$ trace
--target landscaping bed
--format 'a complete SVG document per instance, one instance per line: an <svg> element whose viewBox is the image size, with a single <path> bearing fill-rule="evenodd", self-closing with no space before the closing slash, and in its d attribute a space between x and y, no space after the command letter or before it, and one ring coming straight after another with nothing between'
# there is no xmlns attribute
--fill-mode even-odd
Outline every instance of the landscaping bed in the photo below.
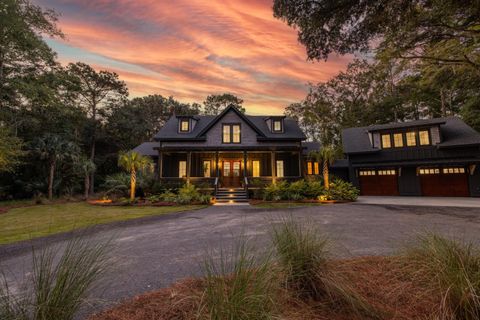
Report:
<svg viewBox="0 0 480 320"><path fill-rule="evenodd" d="M394 257L364 257L348 260L342 260L334 262L336 268L342 272L350 281L353 287L375 308L385 315L380 319L427 319L441 303L441 297L432 295L430 291L420 285L410 277L406 276L403 265ZM200 310L202 295L205 289L205 279L186 279L170 287L138 296L111 309L91 317L90 320L138 320L151 319L174 320L190 320L202 318ZM325 301L301 301L287 290L279 289L277 306L281 319L296 320L328 320L370 319L366 317L354 316L330 305ZM202 315L207 318L206 314Z"/></svg>

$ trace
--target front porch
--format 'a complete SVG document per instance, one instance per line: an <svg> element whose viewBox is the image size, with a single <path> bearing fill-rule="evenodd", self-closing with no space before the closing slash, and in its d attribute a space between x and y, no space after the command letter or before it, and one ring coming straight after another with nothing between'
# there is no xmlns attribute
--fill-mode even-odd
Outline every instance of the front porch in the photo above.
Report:
<svg viewBox="0 0 480 320"><path fill-rule="evenodd" d="M220 188L240 188L245 189L259 187L282 180L299 180L302 176L303 168L301 148L295 150L276 150L266 151L262 150L224 151L173 151L160 150L158 161L158 179L173 185L180 185L191 183L203 189L211 189L216 191Z"/></svg>

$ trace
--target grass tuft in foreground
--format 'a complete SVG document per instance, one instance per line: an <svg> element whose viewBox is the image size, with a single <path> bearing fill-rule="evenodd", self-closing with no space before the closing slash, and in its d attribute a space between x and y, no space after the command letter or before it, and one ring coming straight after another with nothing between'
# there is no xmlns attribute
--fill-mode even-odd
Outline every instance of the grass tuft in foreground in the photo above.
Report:
<svg viewBox="0 0 480 320"><path fill-rule="evenodd" d="M415 244L407 249L403 256L407 264L411 266L413 270L416 270L416 275L422 283L429 287L431 291L436 293L440 292L442 297L442 301L436 318L442 320L469 320L480 319L480 252L473 244L450 239L431 233L419 236Z"/></svg>
<svg viewBox="0 0 480 320"><path fill-rule="evenodd" d="M234 319L238 320L259 319L272 319L276 292L276 282L273 277L269 255L265 255L260 258L254 254L254 248L250 247L246 239L241 238L229 252L221 251L219 260L212 254L206 259L204 267L205 273L205 288L202 300L202 309L199 313L211 320Z"/></svg>
<svg viewBox="0 0 480 320"><path fill-rule="evenodd" d="M37 253L33 252L33 271L31 281L25 284L23 291L12 293L5 279L0 286L0 319L9 320L72 320L84 302L88 292L94 283L103 273L106 269L108 261L106 255L108 243L95 244L83 239L77 238L69 242L59 258L56 253L56 248L45 249Z"/></svg>
<svg viewBox="0 0 480 320"><path fill-rule="evenodd" d="M285 217L279 225L274 225L272 235L274 246L277 252L279 265L285 278L285 287L294 293L302 300L328 301L331 305L358 315L364 315L374 319L379 318L378 314L343 278L330 267L329 260L329 240L311 225L295 221L292 217Z"/></svg>

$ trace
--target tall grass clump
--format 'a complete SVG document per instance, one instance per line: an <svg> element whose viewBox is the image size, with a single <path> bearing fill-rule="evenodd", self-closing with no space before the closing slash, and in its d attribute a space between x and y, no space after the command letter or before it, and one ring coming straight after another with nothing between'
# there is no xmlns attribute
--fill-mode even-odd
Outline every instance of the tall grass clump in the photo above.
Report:
<svg viewBox="0 0 480 320"><path fill-rule="evenodd" d="M412 266L421 282L431 287L433 292L440 292L442 299L437 318L443 320L476 320L480 319L480 251L471 243L448 239L439 235L431 233L419 236L415 244L407 248L404 255L407 263Z"/></svg>
<svg viewBox="0 0 480 320"><path fill-rule="evenodd" d="M24 284L19 292L14 292L9 288L6 280L0 284L0 319L31 320L72 320L84 302L90 289L94 283L106 269L108 261L106 255L108 243L94 244L87 240L77 238L69 241L60 257L57 253L57 248L50 248L37 252L33 252L33 270L31 278Z"/></svg>
<svg viewBox="0 0 480 320"><path fill-rule="evenodd" d="M254 254L255 249L248 245L247 239L241 237L229 251L221 250L219 259L210 253L204 264L206 279L205 290L203 296L201 314L208 315L208 319L215 320L224 320L273 319L276 283L273 276L269 253L258 256Z"/></svg>
<svg viewBox="0 0 480 320"><path fill-rule="evenodd" d="M365 315L372 319L378 318L377 313L359 294L350 287L342 276L334 271L329 262L330 256L329 248L331 241L311 224L297 222L291 217L283 217L281 223L272 226L272 238L278 257L279 266L284 277L285 287L296 294L299 299L306 300L326 301L331 304L359 315Z"/></svg>

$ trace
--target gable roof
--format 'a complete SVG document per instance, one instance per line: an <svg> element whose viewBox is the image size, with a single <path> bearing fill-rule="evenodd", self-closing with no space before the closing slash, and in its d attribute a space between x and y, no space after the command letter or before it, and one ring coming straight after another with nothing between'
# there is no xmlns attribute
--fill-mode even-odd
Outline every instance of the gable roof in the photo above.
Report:
<svg viewBox="0 0 480 320"><path fill-rule="evenodd" d="M480 145L480 134L457 117L447 117L445 118L440 118L424 120L418 120L402 123L397 123L393 124L351 128L344 129L342 132L342 140L344 153L361 153L378 152L380 149L372 147L368 132L386 129L396 129L412 127L416 127L430 125L440 125L442 140L443 141L435 146L439 148L456 147L474 145Z"/></svg>
<svg viewBox="0 0 480 320"><path fill-rule="evenodd" d="M265 120L269 116L252 116L244 114L232 105L226 108L217 116L206 115L200 116L195 116L197 121L193 130L187 133L178 133L178 121L175 117L171 117L154 137L155 140L160 141L201 141L206 139L207 132L229 112L234 112L257 133L257 138L260 140L304 140L307 138L294 119L286 117L284 120L284 131L281 133L274 133L270 131Z"/></svg>
<svg viewBox="0 0 480 320"><path fill-rule="evenodd" d="M158 151L153 148L155 148L159 147L159 143L157 142L145 142L141 144L133 149L133 151L145 156L158 156Z"/></svg>

